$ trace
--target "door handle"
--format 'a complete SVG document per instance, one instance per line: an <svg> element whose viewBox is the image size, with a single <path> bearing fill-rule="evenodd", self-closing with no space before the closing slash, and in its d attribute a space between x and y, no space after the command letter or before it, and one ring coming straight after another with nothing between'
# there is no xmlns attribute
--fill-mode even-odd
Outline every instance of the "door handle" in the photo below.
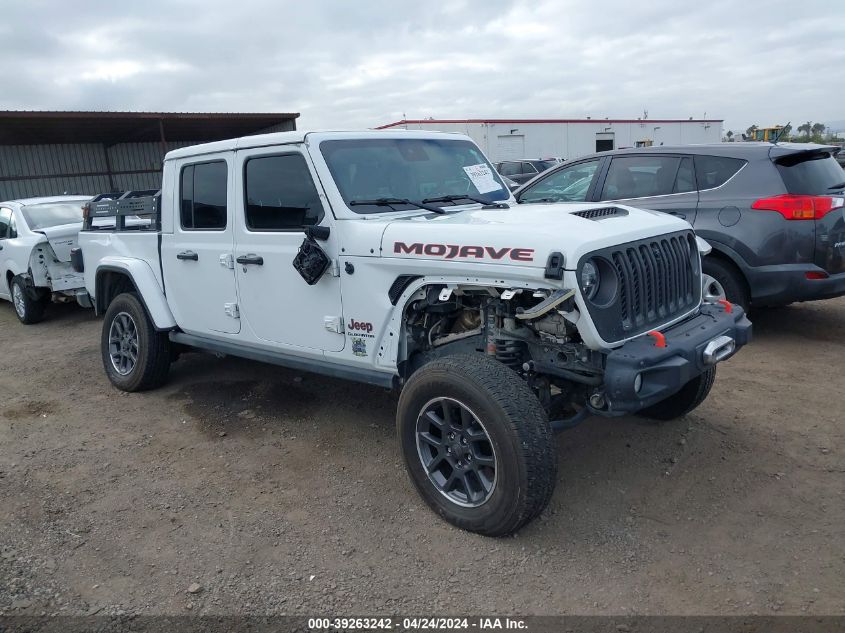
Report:
<svg viewBox="0 0 845 633"><path fill-rule="evenodd" d="M176 256L178 260L185 260L198 261L198 253L191 251L184 251L177 254Z"/></svg>
<svg viewBox="0 0 845 633"><path fill-rule="evenodd" d="M686 214L680 212L674 211L669 211L668 213L674 216L681 217L679 218L686 219Z"/></svg>
<svg viewBox="0 0 845 633"><path fill-rule="evenodd" d="M236 262L240 264L247 265L256 265L261 266L264 262L263 257L253 254L248 254L237 257Z"/></svg>

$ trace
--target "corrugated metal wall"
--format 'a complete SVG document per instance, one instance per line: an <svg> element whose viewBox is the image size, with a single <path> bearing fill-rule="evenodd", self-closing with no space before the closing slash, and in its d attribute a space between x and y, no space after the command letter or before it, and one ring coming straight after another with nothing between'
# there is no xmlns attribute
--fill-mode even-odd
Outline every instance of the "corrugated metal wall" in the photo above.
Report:
<svg viewBox="0 0 845 633"><path fill-rule="evenodd" d="M160 186L162 155L161 143L121 143L107 148L98 144L22 145L0 146L0 200L6 200L69 193L94 194L115 190L140 189L152 189ZM167 151L181 147L196 144L191 142L167 142Z"/></svg>
<svg viewBox="0 0 845 633"><path fill-rule="evenodd" d="M0 201L40 196L71 194L95 194L118 190L157 189L161 184L162 144L158 142L141 143L121 143L109 146L98 144L25 145L0 145ZM295 126L291 120L260 131L264 133L292 130ZM197 141L167 142L165 151L197 144Z"/></svg>

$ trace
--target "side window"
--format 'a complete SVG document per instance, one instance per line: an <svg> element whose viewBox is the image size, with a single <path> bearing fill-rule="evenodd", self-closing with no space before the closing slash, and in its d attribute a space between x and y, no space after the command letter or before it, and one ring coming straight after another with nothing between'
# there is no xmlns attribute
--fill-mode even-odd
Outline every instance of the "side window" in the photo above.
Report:
<svg viewBox="0 0 845 633"><path fill-rule="evenodd" d="M683 157L681 161L674 184L673 193L681 193L696 191L695 175L694 174L693 161L691 157Z"/></svg>
<svg viewBox="0 0 845 633"><path fill-rule="evenodd" d="M11 210L7 208L0 208L0 239L6 239L14 236L11 233L13 225L13 220Z"/></svg>
<svg viewBox="0 0 845 633"><path fill-rule="evenodd" d="M293 230L319 223L324 214L323 207L304 158L299 153L251 158L247 160L244 168L245 210L246 225L249 229L258 231L275 230Z"/></svg>
<svg viewBox="0 0 845 633"><path fill-rule="evenodd" d="M221 230L227 227L227 192L228 170L225 160L183 166L181 177L181 227L187 230Z"/></svg>
<svg viewBox="0 0 845 633"><path fill-rule="evenodd" d="M500 165L499 172L501 175L508 176L513 176L520 175L521 171L520 164L515 162L502 162Z"/></svg>
<svg viewBox="0 0 845 633"><path fill-rule="evenodd" d="M591 184L596 175L599 164L599 159L594 159L565 167L553 172L520 194L520 202L581 202L585 201Z"/></svg>
<svg viewBox="0 0 845 633"><path fill-rule="evenodd" d="M696 155L694 158L696 178L699 190L711 189L722 185L734 175L745 164L744 160L724 157L708 156L702 156Z"/></svg>
<svg viewBox="0 0 845 633"><path fill-rule="evenodd" d="M648 197L673 193L676 178L681 158L673 156L626 156L613 158L605 181L601 197L602 200L613 200Z"/></svg>
<svg viewBox="0 0 845 633"><path fill-rule="evenodd" d="M524 175L536 175L538 172L532 163L528 162L521 162L521 173Z"/></svg>

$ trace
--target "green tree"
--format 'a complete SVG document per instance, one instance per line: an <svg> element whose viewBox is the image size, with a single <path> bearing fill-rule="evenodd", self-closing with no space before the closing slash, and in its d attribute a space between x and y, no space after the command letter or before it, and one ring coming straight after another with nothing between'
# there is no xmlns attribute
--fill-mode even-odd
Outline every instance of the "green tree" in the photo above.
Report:
<svg viewBox="0 0 845 633"><path fill-rule="evenodd" d="M758 125L754 124L752 125L746 130L746 134L749 139L752 139L756 130L758 129Z"/></svg>
<svg viewBox="0 0 845 633"><path fill-rule="evenodd" d="M791 124L786 124L783 128L778 138L779 141L786 141L790 139L792 128Z"/></svg>
<svg viewBox="0 0 845 633"><path fill-rule="evenodd" d="M809 140L813 130L813 125L811 121L809 121L797 127L798 132L800 133L802 132L806 134L808 140Z"/></svg>
<svg viewBox="0 0 845 633"><path fill-rule="evenodd" d="M818 137L820 141L826 128L825 124L820 123L816 123L812 125L812 131L813 137Z"/></svg>
<svg viewBox="0 0 845 633"><path fill-rule="evenodd" d="M734 133L730 130L729 129L726 133L726 136L729 142L733 140L733 137Z"/></svg>

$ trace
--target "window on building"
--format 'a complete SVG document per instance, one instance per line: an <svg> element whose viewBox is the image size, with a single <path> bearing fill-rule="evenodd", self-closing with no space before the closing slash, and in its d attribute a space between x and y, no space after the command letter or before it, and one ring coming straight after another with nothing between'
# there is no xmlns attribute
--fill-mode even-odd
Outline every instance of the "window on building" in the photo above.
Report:
<svg viewBox="0 0 845 633"><path fill-rule="evenodd" d="M225 160L183 166L181 177L181 227L187 230L221 230L226 228L228 212L227 207L227 191L228 169Z"/></svg>
<svg viewBox="0 0 845 633"><path fill-rule="evenodd" d="M244 175L245 183L245 213L247 227L252 230L293 230L319 223L324 213L322 204L304 158L299 153L252 158L246 162Z"/></svg>

